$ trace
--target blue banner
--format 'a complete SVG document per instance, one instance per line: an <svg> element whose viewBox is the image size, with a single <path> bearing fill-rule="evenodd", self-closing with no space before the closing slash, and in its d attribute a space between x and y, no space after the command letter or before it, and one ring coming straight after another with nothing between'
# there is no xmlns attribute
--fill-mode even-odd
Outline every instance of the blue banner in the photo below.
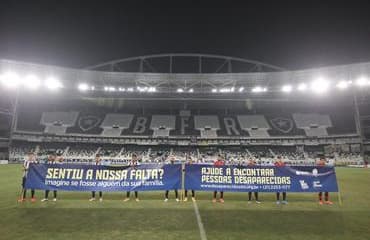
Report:
<svg viewBox="0 0 370 240"><path fill-rule="evenodd" d="M113 166L69 164L30 164L26 180L26 189L33 189L57 190L70 191L143 191L164 190L181 189L181 164L171 164L167 165L161 164L146 164L133 167L125 166Z"/></svg>
<svg viewBox="0 0 370 240"><path fill-rule="evenodd" d="M250 192L334 192L338 192L337 182L334 167L300 166L286 166L282 167L268 166L255 166L251 167L245 166L226 166L218 167L211 165L199 164L185 165L185 189L193 190L210 191Z"/></svg>

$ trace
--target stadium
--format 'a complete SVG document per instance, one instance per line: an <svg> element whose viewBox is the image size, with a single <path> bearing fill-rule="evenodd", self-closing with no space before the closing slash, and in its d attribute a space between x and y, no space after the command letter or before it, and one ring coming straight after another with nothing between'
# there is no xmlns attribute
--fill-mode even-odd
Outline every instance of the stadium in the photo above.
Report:
<svg viewBox="0 0 370 240"><path fill-rule="evenodd" d="M124 237L132 239L369 239L369 171L367 167L370 151L370 62L297 70L291 70L258 61L229 56L193 53L171 53L134 57L110 61L78 69L7 60L0 60L1 91L0 154L0 184L1 193L0 210L2 217L0 221L2 239L23 239L23 237L41 239L116 239ZM17 202L21 190L22 164L31 152L39 164L48 163L50 155L56 155L64 165L94 165L98 155L103 165L111 168L129 165L135 155L141 165L187 164L190 159L195 164L211 165L221 157L227 166L245 166L253 161L258 167L273 166L278 158L288 166L314 166L323 158L328 166L335 166L339 190L330 194L331 206L318 204L317 193L288 193L288 204L276 204L274 192L261 192L257 203L247 201L247 192L225 191L225 203L212 203L212 192L196 191L195 201L184 201L184 184L179 191L179 201L175 201L172 190L166 198L163 191L140 191L140 202L124 201L124 192L104 192L104 201L89 201L90 193L81 191L58 191L58 201L42 202L44 190L36 190L36 201Z"/></svg>

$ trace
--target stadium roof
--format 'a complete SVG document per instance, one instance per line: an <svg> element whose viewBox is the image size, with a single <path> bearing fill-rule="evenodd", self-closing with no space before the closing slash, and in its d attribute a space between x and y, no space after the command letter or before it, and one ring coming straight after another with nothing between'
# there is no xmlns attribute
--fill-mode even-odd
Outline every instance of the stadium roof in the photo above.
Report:
<svg viewBox="0 0 370 240"><path fill-rule="evenodd" d="M285 70L278 67L256 61L223 56L202 54L161 54L157 55L142 56L116 60L93 66L88 69L76 69L6 60L0 60L0 75L3 85L11 87L21 85L26 88L35 88L40 85L53 90L59 88L77 91L82 91L93 96L97 94L107 94L127 98L140 96L141 97L173 97L185 99L206 98L217 96L223 98L252 97L265 94L286 94L292 92L303 92L311 90L316 93L320 93L334 89L339 91L352 86L360 90L365 86L370 86L370 62L291 71ZM110 66L114 66L115 70L122 64L138 61L144 71L144 64L150 66L154 69L153 62L149 63L150 59L169 58L171 62L177 57L194 58L198 59L199 67L204 67L203 62L208 58L225 61L219 66L230 65L232 61L254 65L254 70L250 72L222 72L204 73L203 71L195 73L175 73L170 71L165 73L140 71L132 72L124 72L96 70L92 69ZM265 68L270 68L269 71L261 71Z"/></svg>

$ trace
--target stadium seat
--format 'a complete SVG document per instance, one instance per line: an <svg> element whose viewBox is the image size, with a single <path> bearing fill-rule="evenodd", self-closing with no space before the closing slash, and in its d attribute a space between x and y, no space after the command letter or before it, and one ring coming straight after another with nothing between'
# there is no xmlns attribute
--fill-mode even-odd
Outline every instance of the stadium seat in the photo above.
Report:
<svg viewBox="0 0 370 240"><path fill-rule="evenodd" d="M307 136L312 137L324 136L328 136L327 128L332 127L332 124L329 115L325 115L313 113L293 113L293 118L297 127L304 130Z"/></svg>
<svg viewBox="0 0 370 240"><path fill-rule="evenodd" d="M44 112L42 115L41 119L40 124L45 126L45 128L44 132L50 134L65 134L67 128L75 125L78 116L78 112Z"/></svg>
<svg viewBox="0 0 370 240"><path fill-rule="evenodd" d="M247 131L251 137L261 138L265 137L269 137L269 135L268 131L270 127L265 118L263 115L238 115L237 118L240 125L241 129Z"/></svg>

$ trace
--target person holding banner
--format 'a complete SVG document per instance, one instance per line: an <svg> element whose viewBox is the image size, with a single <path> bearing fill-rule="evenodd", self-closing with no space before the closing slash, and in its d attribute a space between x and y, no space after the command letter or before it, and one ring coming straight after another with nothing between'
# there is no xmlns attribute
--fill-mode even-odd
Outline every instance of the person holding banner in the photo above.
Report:
<svg viewBox="0 0 370 240"><path fill-rule="evenodd" d="M165 193L165 197L164 202L168 202L169 198L169 190L166 190ZM178 190L176 189L174 189L176 201L178 202L180 201L178 197ZM175 162L175 156L171 156L169 157L170 159L170 164L174 164Z"/></svg>
<svg viewBox="0 0 370 240"><path fill-rule="evenodd" d="M255 163L254 159L250 159L247 165L247 166L252 167L256 165L256 161ZM258 192L254 192L254 195L256 203L259 204L261 203L258 198ZM248 192L248 204L252 203L251 202L252 196L252 192Z"/></svg>
<svg viewBox="0 0 370 240"><path fill-rule="evenodd" d="M277 161L274 163L275 167L284 167L285 165L285 164L282 160L280 156L278 156ZM287 200L286 199L287 195L286 192L282 192L283 201L281 203L284 204L288 204ZM280 196L280 192L276 192L276 200L277 198L276 204L280 204Z"/></svg>
<svg viewBox="0 0 370 240"><path fill-rule="evenodd" d="M100 154L96 154L95 159L95 165L101 165L101 159ZM92 193L92 197L88 200L90 201L94 201L96 200L95 195L96 197L96 192L94 191L90 192ZM103 195L102 191L99 191L99 201L102 202L103 200Z"/></svg>
<svg viewBox="0 0 370 240"><path fill-rule="evenodd" d="M214 166L217 167L221 167L225 165L225 162L222 156L220 155L218 155L218 157L216 161L214 162ZM220 191L220 196L219 201L222 203L224 203L224 195L223 191ZM212 202L215 203L217 202L217 191L214 191L213 195L213 199Z"/></svg>
<svg viewBox="0 0 370 240"><path fill-rule="evenodd" d="M132 168L136 168L137 165L138 167L138 158L136 154L134 153L133 152L132 157L130 164L131 169ZM130 200L130 191L127 191L126 196L126 198L124 200L125 202ZM135 201L138 202L139 202L138 193L138 191L134 191L135 197Z"/></svg>
<svg viewBox="0 0 370 240"><path fill-rule="evenodd" d="M195 191L193 190L191 190L192 197L192 201L194 202L196 201L195 198ZM188 196L187 198L188 194L188 190L186 189L185 189L185 196L184 200L185 202L188 201ZM188 158L188 160L187 164L191 165L193 162L192 158L191 157L190 155Z"/></svg>
<svg viewBox="0 0 370 240"><path fill-rule="evenodd" d="M325 203L326 204L331 205L334 203L330 201L329 200L329 192L325 192L324 195L325 193L325 202L323 202L322 198L323 192L319 192L318 197L319 195L319 204L322 205ZM320 167L324 167L326 164L325 158L323 156L317 163L318 166Z"/></svg>
<svg viewBox="0 0 370 240"><path fill-rule="evenodd" d="M26 200L26 196L27 190L25 187L27 179L27 175L30 163L37 163L36 158L33 152L29 152L27 155L27 156L24 161L23 167L24 173L22 179L22 187L21 196L18 200L18 202L25 202ZM34 197L35 193L35 189L31 189L31 202L36 202L36 198Z"/></svg>
<svg viewBox="0 0 370 240"><path fill-rule="evenodd" d="M63 161L63 159L61 155L56 156L54 153L52 153L48 156L47 163L48 164L62 163ZM45 202L48 201L48 197L50 190L45 190L45 195L44 199L41 200L41 202ZM55 189L53 192L53 201L56 202L57 200L57 192Z"/></svg>

